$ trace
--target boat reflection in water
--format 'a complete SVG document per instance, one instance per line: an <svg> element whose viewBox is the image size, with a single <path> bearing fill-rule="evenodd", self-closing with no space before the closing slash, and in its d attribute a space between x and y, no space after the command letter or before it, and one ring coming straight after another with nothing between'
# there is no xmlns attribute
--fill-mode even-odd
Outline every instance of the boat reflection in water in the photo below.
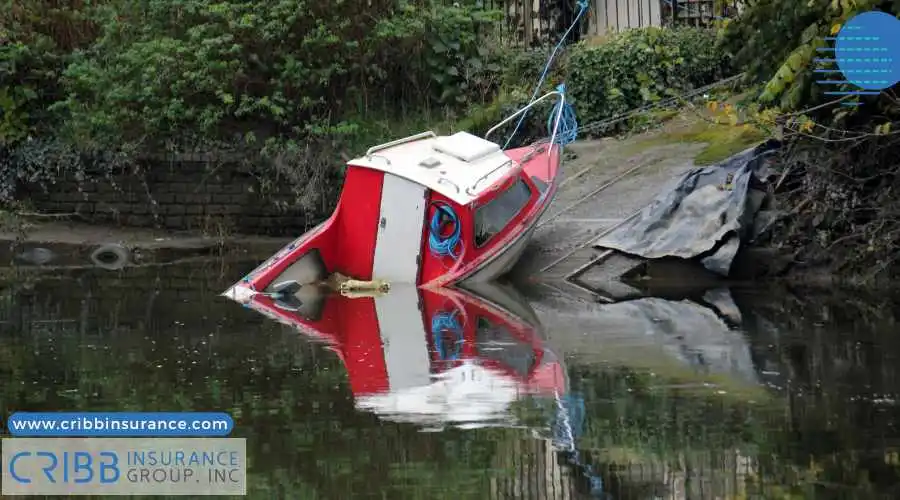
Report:
<svg viewBox="0 0 900 500"><path fill-rule="evenodd" d="M305 335L326 343L340 358L345 366L357 407L394 421L410 422L429 427L451 425L464 428L515 424L510 415L510 405L518 399L529 396L561 398L567 391L566 375L561 362L546 346L540 334L540 325L529 305L514 290L499 284L478 284L478 294L458 288L423 289L412 286L395 286L385 293L359 297L323 292L321 288L308 286L291 295L253 293L242 295L240 286L229 290L226 295L280 322L293 326Z"/></svg>

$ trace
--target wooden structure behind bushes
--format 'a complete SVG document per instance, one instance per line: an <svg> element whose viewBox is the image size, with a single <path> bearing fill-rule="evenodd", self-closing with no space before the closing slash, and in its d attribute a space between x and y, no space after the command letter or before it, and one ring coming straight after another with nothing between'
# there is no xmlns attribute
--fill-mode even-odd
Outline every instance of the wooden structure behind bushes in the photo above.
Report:
<svg viewBox="0 0 900 500"><path fill-rule="evenodd" d="M593 5L586 23L586 28L588 36L601 36L608 33L621 31L629 29L663 25L663 18L662 14L664 2L660 0L593 0Z"/></svg>
<svg viewBox="0 0 900 500"><path fill-rule="evenodd" d="M636 28L669 26L686 24L696 26L706 25L718 18L729 17L738 12L744 0L589 0L589 9L583 18L580 32L574 35L572 41L577 41L579 37L597 37ZM557 42L574 19L579 7L574 0L489 0L483 4L488 8L502 10L504 15L500 28L501 37L509 44L528 47L551 46Z"/></svg>

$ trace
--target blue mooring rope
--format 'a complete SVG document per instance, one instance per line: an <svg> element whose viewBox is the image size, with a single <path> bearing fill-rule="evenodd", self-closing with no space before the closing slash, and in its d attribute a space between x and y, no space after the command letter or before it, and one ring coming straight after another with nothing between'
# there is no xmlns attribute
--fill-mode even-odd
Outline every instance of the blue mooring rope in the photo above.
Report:
<svg viewBox="0 0 900 500"><path fill-rule="evenodd" d="M557 53L562 47L573 29L578 25L584 13L588 10L589 6L588 0L578 0L579 11L572 23L555 47L546 63L538 83L535 88L529 104L535 100L541 88L553 61ZM565 138L572 137L577 137L577 122L574 121L574 111L568 101L564 110L564 116L561 120L560 125L559 134L566 132ZM503 149L507 149L511 141L518 131L528 113L527 111L521 115L513 132L507 140ZM550 132L552 135L552 123L554 122L555 112L558 108L558 103L551 114L550 125ZM565 145L575 140L574 138L567 142L555 141L561 145ZM571 115L572 121L566 122L565 114ZM575 124L570 128L564 128L563 124ZM561 92L564 92L564 86L561 86ZM560 86L556 89L560 90Z"/></svg>
<svg viewBox="0 0 900 500"><path fill-rule="evenodd" d="M429 248L434 255L441 257L449 256L455 260L459 258L459 254L455 250L462 244L461 231L461 224L458 216L451 206L445 203L434 203L436 209L431 218L429 236ZM449 235L445 236L441 235L444 225L448 223L453 224L453 232ZM447 219L442 218L446 215Z"/></svg>
<svg viewBox="0 0 900 500"><path fill-rule="evenodd" d="M554 143L564 146L573 142L577 139L578 133L578 124L574 109L568 102L563 103L558 101L552 109L547 121L548 133L552 135L556 122L556 118L561 105L563 106L562 113L560 117L557 133ZM565 84L560 84L556 89L565 95Z"/></svg>
<svg viewBox="0 0 900 500"><path fill-rule="evenodd" d="M457 318L458 311L449 312L443 311L435 314L432 318L432 323L431 328L433 337L433 341L439 355L442 360L453 360L457 359L460 349L464 340L462 328ZM452 352L448 353L443 343L443 332L450 331L455 335L456 341L452 347Z"/></svg>

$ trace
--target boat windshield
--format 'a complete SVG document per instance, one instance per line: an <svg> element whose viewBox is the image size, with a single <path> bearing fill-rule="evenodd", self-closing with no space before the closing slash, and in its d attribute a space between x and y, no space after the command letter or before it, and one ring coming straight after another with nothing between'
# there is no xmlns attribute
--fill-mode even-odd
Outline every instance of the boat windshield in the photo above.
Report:
<svg viewBox="0 0 900 500"><path fill-rule="evenodd" d="M511 186L486 204L477 208L475 212L475 234L474 238L476 247L480 247L487 243L490 239L504 229L530 200L532 193L530 188L524 180L519 178Z"/></svg>

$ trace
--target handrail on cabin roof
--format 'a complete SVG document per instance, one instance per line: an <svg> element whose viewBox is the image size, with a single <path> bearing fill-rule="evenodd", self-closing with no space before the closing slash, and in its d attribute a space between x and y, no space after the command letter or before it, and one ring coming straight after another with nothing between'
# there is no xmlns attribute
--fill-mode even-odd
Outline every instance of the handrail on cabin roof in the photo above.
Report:
<svg viewBox="0 0 900 500"><path fill-rule="evenodd" d="M526 112L539 103L551 96L558 95L561 103L557 112L554 129L552 132L551 140L551 144L554 142L558 127L564 107L565 101L565 94L557 90L554 90L533 101L516 112L503 120L486 132L484 139L488 140L488 137L495 131L515 118Z"/></svg>
<svg viewBox="0 0 900 500"><path fill-rule="evenodd" d="M389 148L406 143L428 138L436 137L436 134L432 131L428 131L399 139L375 146L369 149L366 153L366 157L370 157L375 152Z"/></svg>

